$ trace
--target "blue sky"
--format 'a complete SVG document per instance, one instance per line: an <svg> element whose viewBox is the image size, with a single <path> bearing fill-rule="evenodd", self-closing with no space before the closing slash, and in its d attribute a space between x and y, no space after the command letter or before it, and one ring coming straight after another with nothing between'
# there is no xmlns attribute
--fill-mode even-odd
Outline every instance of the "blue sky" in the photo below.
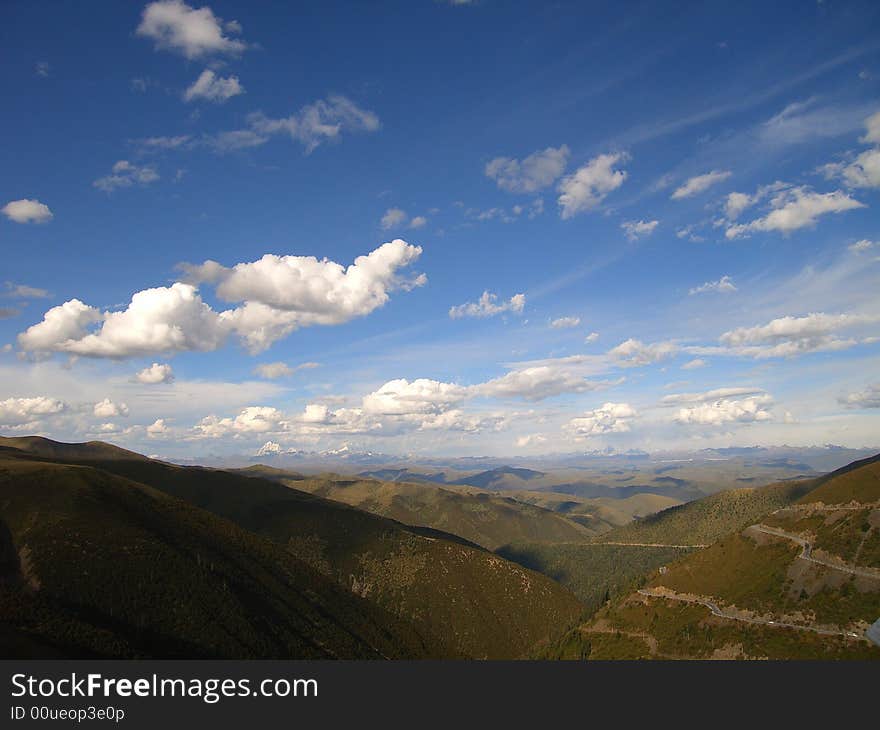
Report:
<svg viewBox="0 0 880 730"><path fill-rule="evenodd" d="M880 229L880 8L869 2L614 4L410 0L396 3L167 2L5 3L2 12L0 81L4 98L0 234L5 264L0 287L0 431L80 440L98 438L166 456L266 450L357 448L400 454L530 454L613 448L669 449L735 444L876 444L880 414Z"/></svg>

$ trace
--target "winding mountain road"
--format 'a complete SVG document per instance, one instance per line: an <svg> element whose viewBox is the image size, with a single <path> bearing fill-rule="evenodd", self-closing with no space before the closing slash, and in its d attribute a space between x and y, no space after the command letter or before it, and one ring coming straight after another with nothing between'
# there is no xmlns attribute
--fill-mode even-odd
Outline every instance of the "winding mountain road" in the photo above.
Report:
<svg viewBox="0 0 880 730"><path fill-rule="evenodd" d="M850 565L843 562L835 562L812 556L813 544L799 535L761 524L757 524L750 528L762 533L792 541L800 545L802 549L799 558L828 568L871 579L880 580L880 571L869 568L862 568Z"/></svg>
<svg viewBox="0 0 880 730"><path fill-rule="evenodd" d="M855 632L827 629L821 627L795 624L787 622L740 615L723 609L716 603L710 599L694 596L688 596L682 595L668 589L639 589L638 593L646 597L673 600L693 604L701 605L709 609L713 615L723 618L747 623L765 625L777 628L789 628L816 633L821 635L840 636L850 639L865 640L864 637Z"/></svg>
<svg viewBox="0 0 880 730"><path fill-rule="evenodd" d="M705 548L709 546L705 544L690 544L686 545L682 544L670 544L648 543L622 542L616 541L607 541L603 542L595 542L590 544L600 545L623 546L658 548L679 548L677 549Z"/></svg>

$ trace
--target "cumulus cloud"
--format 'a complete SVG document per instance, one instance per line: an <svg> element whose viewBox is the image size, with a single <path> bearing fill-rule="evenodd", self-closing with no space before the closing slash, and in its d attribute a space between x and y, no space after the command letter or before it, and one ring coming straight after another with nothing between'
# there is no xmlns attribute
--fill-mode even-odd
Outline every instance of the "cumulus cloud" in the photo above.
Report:
<svg viewBox="0 0 880 730"><path fill-rule="evenodd" d="M266 379L276 379L293 376L297 371L319 367L319 364L314 362L306 362L292 367L283 362L271 362L257 365L254 369L254 374Z"/></svg>
<svg viewBox="0 0 880 730"><path fill-rule="evenodd" d="M0 426L11 427L33 423L47 416L57 415L67 409L67 405L64 401L44 396L16 398L8 398L0 401Z"/></svg>
<svg viewBox="0 0 880 730"><path fill-rule="evenodd" d="M549 147L542 151L535 152L522 160L505 157L497 157L486 164L484 172L487 177L495 181L499 188L514 193L533 193L551 185L561 176L566 166L570 151L566 144L557 148Z"/></svg>
<svg viewBox="0 0 880 730"><path fill-rule="evenodd" d="M281 453L282 449L279 443L272 441L267 441L260 447L256 453L256 457L265 456L277 455Z"/></svg>
<svg viewBox="0 0 880 730"><path fill-rule="evenodd" d="M765 324L752 327L742 327L723 333L719 339L724 348L690 348L693 352L742 355L759 358L789 357L812 352L842 350L858 344L860 340L853 337L842 337L841 333L846 330L876 323L880 318L872 315L848 314L828 314L820 312L799 317L789 316L777 318Z"/></svg>
<svg viewBox="0 0 880 730"><path fill-rule="evenodd" d="M16 283L9 281L4 282L2 295L10 298L25 299L47 298L51 296L50 292L44 289Z"/></svg>
<svg viewBox="0 0 880 730"><path fill-rule="evenodd" d="M681 365L681 369L686 370L690 370L702 368L708 366L708 361L700 358L696 358Z"/></svg>
<svg viewBox="0 0 880 730"><path fill-rule="evenodd" d="M468 397L468 387L421 378L412 381L398 379L387 382L378 389L363 397L363 410L368 413L383 415L398 415L439 413L459 404Z"/></svg>
<svg viewBox="0 0 880 730"><path fill-rule="evenodd" d="M850 393L839 398L839 402L845 407L855 409L869 409L880 408L880 383L874 383L867 386L864 390Z"/></svg>
<svg viewBox="0 0 880 730"><path fill-rule="evenodd" d="M676 354L679 348L675 343L668 341L646 344L637 339L630 338L610 350L608 354L617 360L622 367L634 367L648 365L668 358Z"/></svg>
<svg viewBox="0 0 880 730"><path fill-rule="evenodd" d="M49 310L42 321L19 335L18 340L23 350L41 352L55 351L93 357L121 358L155 353L192 350L205 351L214 350L222 344L229 330L228 318L214 311L202 300L194 286L176 282L170 287L159 287L136 292L125 310L104 313L75 299ZM92 332L87 331L88 326L100 322L100 327Z"/></svg>
<svg viewBox="0 0 880 730"><path fill-rule="evenodd" d="M426 217L422 216L416 216L411 219L409 224L409 228L416 229L424 227L428 222Z"/></svg>
<svg viewBox="0 0 880 730"><path fill-rule="evenodd" d="M425 284L424 275L406 279L399 272L418 258L422 250L397 238L358 258L349 267L312 257L267 255L258 261L227 268L213 262L183 267L194 280L206 275L217 284L217 295L225 301L242 302L242 306L218 313L203 301L194 284L181 283L136 292L125 310L103 312L75 298L46 312L43 319L18 336L21 349L32 352L60 352L93 357L118 358L179 351L211 351L221 346L232 332L238 334L251 352L257 353L298 328L315 325L336 325L369 313L387 303L391 291Z"/></svg>
<svg viewBox="0 0 880 730"><path fill-rule="evenodd" d="M280 431L285 428L286 417L281 411L273 407L263 406L252 406L244 408L235 418L219 418L215 416L208 416L200 420L194 429L197 435L212 438L218 438L230 435L236 436Z"/></svg>
<svg viewBox="0 0 880 730"><path fill-rule="evenodd" d="M564 366L556 365L537 365L513 370L500 377L472 387L471 392L476 395L499 398L518 397L530 401L538 401L565 393L582 393L609 387L617 383L602 381L589 381L579 374Z"/></svg>
<svg viewBox="0 0 880 730"><path fill-rule="evenodd" d="M136 30L136 34L153 40L157 49L173 51L181 54L190 59L195 59L216 54L238 55L247 47L243 41L229 36L241 33L241 25L235 20L227 22L216 16L209 7L193 8L181 0L160 0L146 5L143 11L141 22Z"/></svg>
<svg viewBox="0 0 880 730"><path fill-rule="evenodd" d="M399 208L389 208L382 217L380 223L382 229L386 230L404 225L407 221L408 217L405 211Z"/></svg>
<svg viewBox="0 0 880 730"><path fill-rule="evenodd" d="M716 171L718 170L688 178L686 182L675 190L671 195L671 199L676 200L692 197L729 178L733 174L729 171Z"/></svg>
<svg viewBox="0 0 880 730"><path fill-rule="evenodd" d="M585 344L591 344L599 339L599 334L596 332L592 332L586 336L585 340Z"/></svg>
<svg viewBox="0 0 880 730"><path fill-rule="evenodd" d="M743 423L759 422L772 420L773 416L766 408L772 404L772 397L762 391L751 388L738 387L716 389L703 393L690 393L670 395L663 398L663 403L667 405L686 404L677 411L674 420L681 424L715 426L736 422Z"/></svg>
<svg viewBox="0 0 880 730"><path fill-rule="evenodd" d="M734 284L730 276L725 275L716 281L708 281L699 286L690 289L689 294L692 295L711 292L720 293L731 293L737 291L737 288Z"/></svg>
<svg viewBox="0 0 880 730"><path fill-rule="evenodd" d="M848 250L858 254L876 248L880 248L880 243L866 239L862 239L848 246Z"/></svg>
<svg viewBox="0 0 880 730"><path fill-rule="evenodd" d="M582 416L571 419L563 429L575 440L584 440L592 437L616 433L621 433L630 431L632 421L639 416L636 411L629 403L621 403L607 402L597 409L587 412Z"/></svg>
<svg viewBox="0 0 880 730"><path fill-rule="evenodd" d="M35 223L40 224L46 223L52 220L53 214L47 205L35 199L21 199L8 202L0 211L10 220L16 223L23 224Z"/></svg>
<svg viewBox="0 0 880 730"><path fill-rule="evenodd" d="M640 220L638 221L628 221L621 223L621 227L624 231L626 238L631 241L635 241L639 238L651 235L659 223L658 219L649 221Z"/></svg>
<svg viewBox="0 0 880 730"><path fill-rule="evenodd" d="M232 268L213 273L220 278L216 291L219 298L229 302L244 302L242 307L223 314L254 352L262 349L300 327L316 325L336 325L367 314L384 305L390 297L390 292L424 285L427 281L424 275L408 278L401 276L400 271L415 262L422 253L421 247L411 245L400 239L396 239L357 259L347 267L325 259L320 261L314 257L266 255L254 262L237 264Z"/></svg>
<svg viewBox="0 0 880 730"><path fill-rule="evenodd" d="M839 213L865 207L864 204L839 191L827 193L817 193L804 186L785 189L779 192L771 198L771 209L769 213L748 223L728 226L725 235L729 240L756 232L778 231L786 235L801 228L814 226L820 216L832 213Z"/></svg>
<svg viewBox="0 0 880 730"><path fill-rule="evenodd" d="M539 434L530 434L516 438L516 447L523 448L544 443L548 440L545 435Z"/></svg>
<svg viewBox="0 0 880 730"><path fill-rule="evenodd" d="M470 302L451 307L449 311L450 318L455 319L467 317L487 318L501 313L508 312L519 314L523 311L525 304L525 295L521 293L513 295L509 300L498 302L498 296L486 290L477 302Z"/></svg>
<svg viewBox="0 0 880 730"><path fill-rule="evenodd" d="M555 319L551 321L550 326L555 329L562 329L573 328L580 325L580 318L573 316L567 316Z"/></svg>
<svg viewBox="0 0 880 730"><path fill-rule="evenodd" d="M106 398L95 404L93 410L94 415L99 418L109 418L129 415L129 409L126 403L116 403Z"/></svg>
<svg viewBox="0 0 880 730"><path fill-rule="evenodd" d="M167 424L165 419L160 418L157 419L145 429L149 438L162 438L168 436L170 433L170 429Z"/></svg>
<svg viewBox="0 0 880 730"><path fill-rule="evenodd" d="M862 142L867 143L880 144L880 110L870 116L865 121L866 134L861 139Z"/></svg>
<svg viewBox="0 0 880 730"><path fill-rule="evenodd" d="M174 374L171 365L162 363L154 362L149 366L138 372L135 376L136 381L143 384L155 384L170 383L174 381Z"/></svg>
<svg viewBox="0 0 880 730"><path fill-rule="evenodd" d="M558 187L560 214L564 220L580 213L591 210L601 203L609 193L621 186L627 178L627 170L614 169L615 165L625 162L630 158L624 153L615 153L611 154L602 154L593 159L570 175L563 178Z"/></svg>
<svg viewBox="0 0 880 730"><path fill-rule="evenodd" d="M176 136L156 136L137 139L132 142L143 152L152 152L164 150L173 150L188 146L192 139L190 135L178 135Z"/></svg>
<svg viewBox="0 0 880 730"><path fill-rule="evenodd" d="M331 95L326 98L313 102L287 117L279 118L271 118L258 111L248 116L248 129L242 131L250 136L247 144L242 146L253 146L264 143L273 135L286 135L292 140L303 144L308 154L322 143L341 139L343 132L376 132L380 127L379 118L374 112L360 108L357 104L342 95ZM215 140L215 146L222 148L222 142Z"/></svg>
<svg viewBox="0 0 880 730"><path fill-rule="evenodd" d="M192 85L184 91L184 100L188 102L200 99L217 103L222 103L233 97L245 93L244 87L240 83L238 77L230 76L225 78L217 75L211 69L205 69Z"/></svg>
<svg viewBox="0 0 880 730"><path fill-rule="evenodd" d="M847 186L853 188L873 188L880 187L880 148L874 148L858 154L852 161L825 164L821 169L828 179L839 179Z"/></svg>
<svg viewBox="0 0 880 730"><path fill-rule="evenodd" d="M848 162L830 163L819 168L829 179L838 178L842 180L846 186L853 188L875 188L880 187L880 146L864 151ZM880 116L880 112L876 112L865 120L866 134L859 140L867 144L880 145Z"/></svg>
<svg viewBox="0 0 880 730"><path fill-rule="evenodd" d="M126 188L136 185L146 185L159 180L160 176L154 167L148 165L144 166L136 165L126 160L120 160L113 165L110 174L97 179L93 182L93 186L105 192L110 193L119 188Z"/></svg>

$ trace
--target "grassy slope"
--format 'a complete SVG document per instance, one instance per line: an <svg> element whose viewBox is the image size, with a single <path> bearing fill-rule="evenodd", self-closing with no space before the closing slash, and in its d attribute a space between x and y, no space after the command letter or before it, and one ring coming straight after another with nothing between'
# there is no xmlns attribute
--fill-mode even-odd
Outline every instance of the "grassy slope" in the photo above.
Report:
<svg viewBox="0 0 880 730"><path fill-rule="evenodd" d="M77 460L153 487L230 520L287 548L288 552L414 626L428 645L439 646L445 656L518 657L578 618L584 608L572 593L549 579L482 550L433 534L412 530L396 522L298 491L268 480L218 470L176 466L148 460L89 460L80 454Z"/></svg>
<svg viewBox="0 0 880 730"><path fill-rule="evenodd" d="M569 543L545 544L516 543L499 548L498 554L531 569L541 572L572 590L585 604L589 612L595 612L604 604L606 597L614 598L637 587L647 573L676 559L689 551L675 548L645 548L633 546L623 546Z"/></svg>
<svg viewBox="0 0 880 730"><path fill-rule="evenodd" d="M665 587L677 592L710 597L721 605L809 625L822 625L860 632L880 615L880 580L856 576L798 559L800 548L791 541L762 534L738 529L704 550L697 551L671 564L665 574L653 573L648 585ZM601 610L591 623L567 635L547 651L556 656L629 657L637 645L644 655L707 657L717 654L780 658L880 658L880 649L864 642L763 625L754 625L712 616L706 607L664 600L644 599L636 593ZM806 491L797 502L803 509L771 510L750 520L811 537L816 551L870 568L880 568L880 556L871 547L880 528L880 511L869 505L879 498L880 460L873 458L800 485ZM849 504L854 501L867 505L862 510L809 511L810 504ZM656 645L653 652L644 635ZM670 533L681 539L687 533Z"/></svg>
<svg viewBox="0 0 880 730"><path fill-rule="evenodd" d="M429 527L456 535L490 550L514 541L544 542L585 541L597 532L548 510L477 490L464 491L431 485L358 479L337 478L282 480L288 486L339 502L410 525Z"/></svg>
<svg viewBox="0 0 880 730"><path fill-rule="evenodd" d="M378 658L382 656L414 657L430 655L412 628L373 605L354 596L268 540L252 535L227 521L150 488L90 467L38 462L0 457L0 498L5 546L0 593L0 616L5 627L2 656L38 656L44 651L61 656L271 658Z"/></svg>
<svg viewBox="0 0 880 730"><path fill-rule="evenodd" d="M792 504L816 486L812 480L793 482L785 482L754 489L750 488L727 491L670 508L620 527L602 536L601 541L670 544L708 544L731 532L753 523L762 516L776 509Z"/></svg>

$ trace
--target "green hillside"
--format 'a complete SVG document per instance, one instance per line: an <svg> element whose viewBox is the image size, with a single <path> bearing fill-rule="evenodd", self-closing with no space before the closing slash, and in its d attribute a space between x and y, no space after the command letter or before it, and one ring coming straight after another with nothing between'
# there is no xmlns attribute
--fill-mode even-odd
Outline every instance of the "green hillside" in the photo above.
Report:
<svg viewBox="0 0 880 730"><path fill-rule="evenodd" d="M90 467L55 464L0 457L0 498L3 520L0 524L0 622L4 627L3 656L242 658L365 658L429 656L436 653L420 639L414 629L375 606L350 594L274 543L251 534L229 522L143 485Z"/></svg>
<svg viewBox="0 0 880 730"><path fill-rule="evenodd" d="M516 543L504 546L497 551L499 555L533 570L543 573L570 589L582 600L589 612L595 612L610 598L614 598L635 588L646 574L662 565L669 563L690 551L679 548L646 548L635 546L571 543L542 544Z"/></svg>
<svg viewBox="0 0 880 730"><path fill-rule="evenodd" d="M432 485L335 477L329 478L280 479L284 484L309 493L345 504L410 525L428 527L456 535L490 550L514 541L542 542L585 541L599 532L603 524L591 529L568 519L563 515L509 498L470 488L448 488Z"/></svg>
<svg viewBox="0 0 880 730"><path fill-rule="evenodd" d="M201 467L181 467L150 460L90 459L88 452L75 457L77 461L152 487L233 522L248 531L271 540L339 584L413 626L428 646L437 646L443 656L511 658L526 654L534 645L549 638L582 615L583 607L573 594L550 579L509 562L493 554L434 531L413 528L261 478Z"/></svg>
<svg viewBox="0 0 880 730"><path fill-rule="evenodd" d="M664 510L621 526L601 536L602 542L644 543L686 545L706 545L735 530L746 526L775 509L789 505L802 497L816 486L813 480L780 483L758 488L746 488L722 492Z"/></svg>
<svg viewBox="0 0 880 730"><path fill-rule="evenodd" d="M880 460L872 458L802 484L800 500L768 511L704 549L697 550L652 573L643 588L599 611L593 619L552 646L544 655L602 658L670 657L677 658L880 658L880 649L865 638L866 628L880 616L880 510L877 503ZM676 532L678 539L688 534Z"/></svg>

